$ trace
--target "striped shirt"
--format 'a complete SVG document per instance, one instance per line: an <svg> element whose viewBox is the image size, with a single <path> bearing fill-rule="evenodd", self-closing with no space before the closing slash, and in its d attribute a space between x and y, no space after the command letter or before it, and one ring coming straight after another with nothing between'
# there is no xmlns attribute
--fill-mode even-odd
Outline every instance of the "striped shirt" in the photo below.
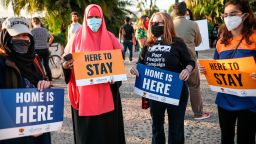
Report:
<svg viewBox="0 0 256 144"><path fill-rule="evenodd" d="M50 35L46 29L41 27L36 27L38 28L34 28L31 32L33 36L35 43L35 49L48 49L49 47L48 43L48 39L50 36Z"/></svg>

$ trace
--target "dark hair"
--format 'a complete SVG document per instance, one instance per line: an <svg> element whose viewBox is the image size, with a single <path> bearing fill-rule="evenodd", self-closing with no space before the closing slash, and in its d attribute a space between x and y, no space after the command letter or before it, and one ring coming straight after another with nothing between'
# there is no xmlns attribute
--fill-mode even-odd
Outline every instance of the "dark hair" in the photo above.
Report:
<svg viewBox="0 0 256 144"><path fill-rule="evenodd" d="M74 12L71 12L71 16L74 15L78 16L78 13L76 11L72 11Z"/></svg>
<svg viewBox="0 0 256 144"><path fill-rule="evenodd" d="M41 22L39 18L37 17L33 17L32 20L32 22L36 24L37 25L41 24Z"/></svg>
<svg viewBox="0 0 256 144"><path fill-rule="evenodd" d="M249 38L253 33L253 31L255 28L256 23L254 15L252 10L249 5L249 2L246 0L231 0L225 4L225 8L229 5L234 5L244 13L248 13L248 17L244 20L243 25L242 34L244 38L245 39L247 44L252 44L252 40L251 42ZM224 24L223 27L221 29L221 35L222 39L221 40L221 44L224 44L225 46L229 44L229 40L232 39L232 35L230 31L229 32L227 28Z"/></svg>
<svg viewBox="0 0 256 144"><path fill-rule="evenodd" d="M179 2L181 3L176 3L173 7L174 12L176 16L184 16L186 14L187 8L186 3L184 2Z"/></svg>
<svg viewBox="0 0 256 144"><path fill-rule="evenodd" d="M125 17L125 22L129 23L128 22L130 21L130 17Z"/></svg>
<svg viewBox="0 0 256 144"><path fill-rule="evenodd" d="M194 16L193 12L189 9L186 10L188 11L190 18L190 20L194 20Z"/></svg>

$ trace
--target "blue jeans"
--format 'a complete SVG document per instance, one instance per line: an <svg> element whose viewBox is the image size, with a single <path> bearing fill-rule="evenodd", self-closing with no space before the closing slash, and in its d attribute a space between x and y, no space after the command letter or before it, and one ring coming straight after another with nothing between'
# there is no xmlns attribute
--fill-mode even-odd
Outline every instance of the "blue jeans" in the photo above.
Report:
<svg viewBox="0 0 256 144"><path fill-rule="evenodd" d="M179 106L172 105L152 100L149 101L150 105L150 111L152 119L152 135L153 133L152 140L152 144L165 144L164 123L165 114L165 110L167 110L168 116L168 122L169 126L168 131L169 131L168 136L168 144L184 144L184 119L188 98L188 89L185 83L184 83L183 87L179 104Z"/></svg>
<svg viewBox="0 0 256 144"><path fill-rule="evenodd" d="M125 54L127 50L128 47L130 53L129 58L130 61L132 61L133 52L132 47L133 49L133 45L132 40L124 40L123 45L124 49L123 54L123 58L125 61Z"/></svg>

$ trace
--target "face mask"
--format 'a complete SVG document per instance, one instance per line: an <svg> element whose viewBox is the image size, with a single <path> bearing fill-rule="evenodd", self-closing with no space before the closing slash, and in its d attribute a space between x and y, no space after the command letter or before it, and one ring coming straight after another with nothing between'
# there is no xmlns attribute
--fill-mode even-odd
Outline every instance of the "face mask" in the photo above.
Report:
<svg viewBox="0 0 256 144"><path fill-rule="evenodd" d="M12 40L11 43L12 43L12 47L15 52L23 54L27 53L30 45L31 44L29 40Z"/></svg>
<svg viewBox="0 0 256 144"><path fill-rule="evenodd" d="M149 21L147 19L144 23L145 28L148 29L148 27Z"/></svg>
<svg viewBox="0 0 256 144"><path fill-rule="evenodd" d="M151 31L153 35L157 38L161 36L162 35L163 35L164 26L153 25L152 27L151 25Z"/></svg>
<svg viewBox="0 0 256 144"><path fill-rule="evenodd" d="M100 27L102 23L102 19L100 18L89 18L91 19L87 19L87 23L89 27L93 32L97 32Z"/></svg>
<svg viewBox="0 0 256 144"><path fill-rule="evenodd" d="M239 26L242 22L242 18L239 16L227 16L229 17L225 17L224 20L226 26L228 30L229 31L230 31L238 27L239 27Z"/></svg>
<svg viewBox="0 0 256 144"><path fill-rule="evenodd" d="M185 19L190 20L190 16L185 16Z"/></svg>

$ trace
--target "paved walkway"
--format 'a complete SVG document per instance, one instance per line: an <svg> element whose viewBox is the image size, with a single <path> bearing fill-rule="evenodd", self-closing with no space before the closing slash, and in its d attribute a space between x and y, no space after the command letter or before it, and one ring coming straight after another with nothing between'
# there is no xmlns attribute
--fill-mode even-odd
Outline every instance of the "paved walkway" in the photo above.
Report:
<svg viewBox="0 0 256 144"><path fill-rule="evenodd" d="M133 93L133 89L135 77L128 73L129 69L135 64L135 62L131 63L126 62L125 64L128 78L128 80L124 82L120 89L122 99L123 113L124 117L125 131L127 144L151 144L151 120L149 110L145 110L141 109L141 98ZM205 120L197 121L193 119L193 114L190 105L190 103L188 104L185 119L185 134L186 144L216 144L220 143L220 130L218 124L218 119L216 106L214 103L216 93L211 91L204 77L202 75L201 80L201 88L203 97L204 105L204 110L211 113L211 117ZM71 117L70 106L67 95L65 95L65 117L63 126L61 130L57 132L52 132L52 138L53 144L73 144L73 140L72 123ZM212 49L207 51L199 52L199 58L205 59L212 58L213 53L214 49ZM62 87L66 89L63 79L59 80L55 80L54 85L58 87ZM167 118L166 116L165 130L167 134L167 130Z"/></svg>

